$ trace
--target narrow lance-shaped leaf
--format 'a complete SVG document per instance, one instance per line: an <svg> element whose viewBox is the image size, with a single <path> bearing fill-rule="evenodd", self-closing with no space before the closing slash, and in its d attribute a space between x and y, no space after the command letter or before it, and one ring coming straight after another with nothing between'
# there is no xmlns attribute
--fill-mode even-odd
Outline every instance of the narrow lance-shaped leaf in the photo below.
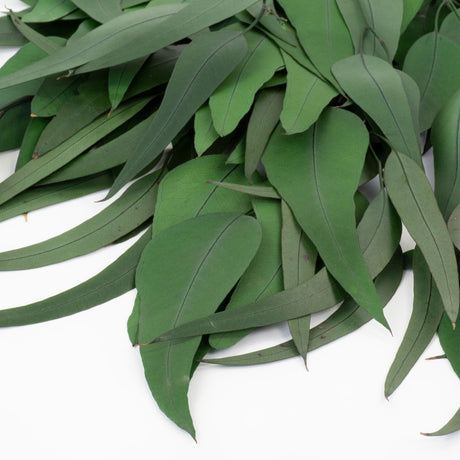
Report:
<svg viewBox="0 0 460 460"><path fill-rule="evenodd" d="M27 43L27 41L23 35L21 34L13 24L9 16L0 17L0 46L21 46Z"/></svg>
<svg viewBox="0 0 460 460"><path fill-rule="evenodd" d="M385 397L388 398L396 389L401 383L415 364L434 336L438 327L443 311L442 302L428 267L420 250L416 247L413 259L414 283L414 297L412 314L404 337L389 371L386 378L385 385Z"/></svg>
<svg viewBox="0 0 460 460"><path fill-rule="evenodd" d="M260 93L254 105L249 121L246 134L245 162L245 174L248 180L252 181L252 177L258 166L270 137L279 122L285 91L277 87L265 90Z"/></svg>
<svg viewBox="0 0 460 460"><path fill-rule="evenodd" d="M214 90L238 64L244 58L247 49L244 37L240 32L221 30L221 31L200 35L182 52L175 67L167 88L161 105L146 134L139 143L109 192L108 197L112 196L124 185L158 156L162 152Z"/></svg>
<svg viewBox="0 0 460 460"><path fill-rule="evenodd" d="M0 253L0 270L20 270L39 267L59 262L89 253L115 241L140 225L153 215L157 189L158 172L141 179L133 184L121 197L98 214L74 228L62 234L48 240L26 247Z"/></svg>
<svg viewBox="0 0 460 460"><path fill-rule="evenodd" d="M435 432L429 433L420 433L427 436L441 436L449 434L457 431L460 430L460 408L459 408L452 418L448 421L446 425L439 430Z"/></svg>
<svg viewBox="0 0 460 460"><path fill-rule="evenodd" d="M283 289L283 278L281 252L281 207L279 201L263 199L253 199L253 206L256 217L262 229L262 239L257 253L238 283L225 310L230 310L238 306L244 305L269 296ZM209 339L210 345L216 349L226 348L233 345L251 331L249 330L241 330L228 333L212 335Z"/></svg>
<svg viewBox="0 0 460 460"><path fill-rule="evenodd" d="M112 111L116 109L122 101L131 83L138 72L142 67L148 56L116 66L109 69L108 82L108 87L109 97L111 104L111 109Z"/></svg>
<svg viewBox="0 0 460 460"><path fill-rule="evenodd" d="M357 305L351 298L347 298L338 310L321 323L311 329L308 345L308 352L312 351L343 337L355 331L372 319L371 315ZM263 364L282 360L298 356L299 352L293 341L291 340L275 346L245 354L214 359L204 359L200 361L207 363L234 366ZM391 299L399 286L403 273L402 252L398 250L389 264L375 280L376 288L383 304L386 305Z"/></svg>
<svg viewBox="0 0 460 460"><path fill-rule="evenodd" d="M2 221L38 209L54 204L59 203L105 189L109 187L113 181L113 174L111 172L74 181L66 182L48 186L33 187L23 192L0 206L0 221Z"/></svg>
<svg viewBox="0 0 460 460"><path fill-rule="evenodd" d="M20 33L24 35L27 39L48 54L51 54L62 47L53 41L33 29L22 21L20 19L16 14L11 11L8 13L13 23Z"/></svg>
<svg viewBox="0 0 460 460"><path fill-rule="evenodd" d="M262 235L256 220L249 217L232 214L210 214L185 221L155 236L143 252L136 275L136 284L139 294L139 340L143 342L169 328L215 311L246 268L257 250ZM193 361L201 339L195 338L177 343L152 344L140 348L148 384L161 410L180 427L195 436L193 424L188 407L187 394Z"/></svg>
<svg viewBox="0 0 460 460"><path fill-rule="evenodd" d="M213 123L210 109L208 104L205 104L196 111L194 119L194 132L195 130L194 144L196 152L200 156L219 138L219 134L215 131Z"/></svg>
<svg viewBox="0 0 460 460"><path fill-rule="evenodd" d="M49 119L36 117L30 119L24 134L21 145L19 154L17 158L16 163L15 169L16 171L22 167L28 162L32 160L36 145L40 136L45 128L49 122Z"/></svg>
<svg viewBox="0 0 460 460"><path fill-rule="evenodd" d="M150 232L146 232L138 241L116 260L101 272L92 278L68 290L46 299L24 306L0 310L0 327L7 327L38 323L68 316L94 307L117 297L134 288L134 276L142 251L151 238Z"/></svg>
<svg viewBox="0 0 460 460"><path fill-rule="evenodd" d="M299 64L292 58L288 54L284 52L283 57L286 66L287 74L287 80L286 93L280 118L283 127L286 131L286 134L296 134L307 130L312 124L316 122L320 114L324 108L338 93L333 87Z"/></svg>
<svg viewBox="0 0 460 460"><path fill-rule="evenodd" d="M295 288L284 291L257 302L228 311L220 312L206 318L186 324L164 334L155 340L161 341L203 334L221 332L252 327L264 326L299 317L329 308L343 300L345 294L328 274L327 270L323 268L309 280ZM385 191L381 191L379 198L372 201L358 227L358 234L365 261L373 278L377 276L389 262L399 244L401 235L401 223L386 195Z"/></svg>
<svg viewBox="0 0 460 460"><path fill-rule="evenodd" d="M265 185L244 185L224 182L206 181L209 183L224 188L238 192L243 193L254 196L264 198L268 198L279 199L281 198L277 191L273 187Z"/></svg>
<svg viewBox="0 0 460 460"><path fill-rule="evenodd" d="M292 212L286 203L282 200L281 204L282 214L282 231L281 235L282 261L284 288L289 289L297 286L311 278L315 272L317 253L316 249L297 223ZM306 365L306 357L309 346L310 326L310 315L288 321L288 326L293 340L300 355L304 360Z"/></svg>
<svg viewBox="0 0 460 460"><path fill-rule="evenodd" d="M455 323L459 306L459 297L458 274L454 250L445 222L439 209L433 192L426 176L421 168L407 156L393 152L389 157L385 165L385 182L390 198L407 229L419 247L429 267L441 297L446 312L453 323Z"/></svg>
<svg viewBox="0 0 460 460"><path fill-rule="evenodd" d="M263 161L269 180L288 204L293 212L299 224L316 247L327 268L334 277L357 302L383 324L387 326L380 301L375 291L372 280L361 253L356 227L353 196L357 188L368 145L368 134L361 120L355 114L339 109L329 109L324 111L317 123L306 133L290 136L283 136L279 130L275 131L264 155Z"/></svg>
<svg viewBox="0 0 460 460"><path fill-rule="evenodd" d="M430 128L436 115L443 106L460 87L460 83L457 77L460 73L460 45L454 42L449 37L433 32L421 37L414 43L407 54L404 64L403 70L413 78L419 86L421 95L420 118L421 131Z"/></svg>
<svg viewBox="0 0 460 460"><path fill-rule="evenodd" d="M439 326L438 335L441 346L445 353L447 358L456 374L460 377L460 359L458 351L460 346L460 334L458 328L453 329L450 321L446 314L444 315Z"/></svg>
<svg viewBox="0 0 460 460"><path fill-rule="evenodd" d="M415 122L412 116L411 105L398 72L388 63L376 57L360 55L356 55L335 63L332 70L337 80L349 97L369 115L382 131L394 149L408 156L421 165L421 150L419 138L419 126Z"/></svg>
<svg viewBox="0 0 460 460"><path fill-rule="evenodd" d="M353 54L353 45L349 31L338 8L335 0L307 2L300 0L280 0L279 2L285 11L290 21L296 29L300 43L313 63L325 78L335 86L339 88L330 67L337 61Z"/></svg>
<svg viewBox="0 0 460 460"><path fill-rule="evenodd" d="M35 159L27 164L0 184L0 204L2 204L31 186L37 183L69 162L137 113L143 108L148 101L144 99L140 101L134 101L121 107L109 118L103 117L97 120L52 151L48 152L45 156Z"/></svg>
<svg viewBox="0 0 460 460"><path fill-rule="evenodd" d="M239 122L251 107L256 93L262 86L266 82L274 75L277 70L284 65L278 47L262 33L251 30L244 34L248 44L248 52L242 61L218 87L212 94L209 100L209 104L215 128L221 137L227 135L236 128Z"/></svg>
<svg viewBox="0 0 460 460"><path fill-rule="evenodd" d="M76 10L76 6L69 0L41 0L36 3L31 11L26 13L22 18L24 22L50 22L60 18Z"/></svg>
<svg viewBox="0 0 460 460"><path fill-rule="evenodd" d="M99 22L104 23L122 14L122 8L121 10L120 0L72 0L73 3L80 9L86 13L92 18Z"/></svg>
<svg viewBox="0 0 460 460"><path fill-rule="evenodd" d="M30 101L26 101L4 111L0 111L0 152L13 149L20 147L30 119L29 117L30 111Z"/></svg>

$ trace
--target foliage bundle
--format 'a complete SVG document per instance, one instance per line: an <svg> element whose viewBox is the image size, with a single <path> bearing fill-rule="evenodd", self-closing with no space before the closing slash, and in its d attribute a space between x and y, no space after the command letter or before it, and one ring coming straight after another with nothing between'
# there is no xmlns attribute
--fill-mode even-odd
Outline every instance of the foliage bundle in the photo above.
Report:
<svg viewBox="0 0 460 460"><path fill-rule="evenodd" d="M459 307L459 279L456 248L460 248L460 12L454 0L188 0L36 0L26 10L0 18L0 45L21 47L0 70L0 150L20 149L15 173L0 184L0 220L103 189L119 197L97 215L64 234L40 243L0 254L0 270L21 270L61 262L144 232L129 250L95 277L63 293L30 305L0 311L0 327L15 326L46 321L77 313L137 288L137 299L127 325L130 339L140 350L149 387L162 412L194 437L187 396L189 382L200 360L229 366L265 363L300 355L306 363L308 352L346 335L372 319L389 328L383 311L399 285L404 268L414 271L414 302L410 324L384 384L386 397L396 390L436 333L454 370L460 377L460 328L454 329ZM287 320L293 340L258 352L214 360L204 358L208 350L229 347L255 328ZM436 185L433 192L423 169L422 154L433 148ZM403 255L400 247L402 223L416 242L416 249ZM318 326L310 328L310 315L339 304L339 308ZM460 429L460 410L446 426L432 435L443 435ZM369 181L379 185L379 191L368 200Z"/></svg>

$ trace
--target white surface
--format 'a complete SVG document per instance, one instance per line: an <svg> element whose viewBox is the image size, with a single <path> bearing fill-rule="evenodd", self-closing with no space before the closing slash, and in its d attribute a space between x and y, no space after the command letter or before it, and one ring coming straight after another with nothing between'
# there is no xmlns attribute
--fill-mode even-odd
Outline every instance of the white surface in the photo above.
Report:
<svg viewBox="0 0 460 460"><path fill-rule="evenodd" d="M126 331L126 321L132 307L134 292L101 306L74 316L38 325L0 330L0 458L7 460L84 460L167 459L233 460L237 459L298 460L307 458L373 460L393 459L458 460L460 449L460 434L439 438L425 438L418 433L437 430L450 418L460 405L460 382L445 360L429 361L421 360L388 402L383 395L384 379L409 321L412 298L412 276L407 272L398 292L385 311L393 332L393 337L382 327L373 322L351 335L311 353L308 373L299 358L261 366L235 368L201 365L193 378L189 395L191 408L197 431L198 444L168 420L158 409L147 388L138 351L130 346ZM71 287L97 273L126 249L126 243L121 246L106 248L94 254L50 267L20 272L0 272L0 309L38 300ZM22 216L0 224L0 251L30 244L61 233L98 212L105 204L93 203L105 195L101 192L85 198L30 213L27 224ZM288 339L286 328L282 326L257 332L226 353L234 354L268 346ZM0 179L7 177L13 170L15 154L1 153L0 158ZM438 341L434 340L422 358L442 353ZM8 1L7 6L14 7L21 2ZM412 243L405 237L406 248Z"/></svg>

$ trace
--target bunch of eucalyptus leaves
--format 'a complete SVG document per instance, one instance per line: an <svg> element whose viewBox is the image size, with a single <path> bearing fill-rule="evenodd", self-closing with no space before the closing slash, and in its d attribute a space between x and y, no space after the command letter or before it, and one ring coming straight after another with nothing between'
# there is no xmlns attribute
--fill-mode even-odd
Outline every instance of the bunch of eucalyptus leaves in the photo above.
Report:
<svg viewBox="0 0 460 460"><path fill-rule="evenodd" d="M0 45L21 47L0 70L0 150L20 149L15 173L0 184L0 220L108 188L107 198L118 196L105 210L69 231L40 243L0 254L0 270L24 270L61 262L141 234L134 245L94 278L44 301L0 311L0 327L17 326L51 320L86 310L136 288L137 298L127 326L131 341L140 350L149 387L162 412L194 437L195 433L187 399L190 378L201 360L230 366L265 363L301 355L306 363L308 352L348 334L374 318L389 330L383 311L399 285L404 268L414 271L414 303L408 329L385 381L385 396L394 393L436 333L454 371L460 376L460 331L454 328L459 308L459 278L455 247L460 248L460 36L460 5L455 0L188 0L28 0L29 8L0 18ZM257 352L214 360L205 358L207 351L231 346L255 328L287 321L293 340ZM434 193L423 169L422 154L434 149L435 183ZM417 244L413 251L403 254L400 248L402 223ZM310 328L311 315L336 305L340 307L318 326ZM450 422L434 435L446 434L460 429L460 409ZM371 180L378 192L368 194Z"/></svg>

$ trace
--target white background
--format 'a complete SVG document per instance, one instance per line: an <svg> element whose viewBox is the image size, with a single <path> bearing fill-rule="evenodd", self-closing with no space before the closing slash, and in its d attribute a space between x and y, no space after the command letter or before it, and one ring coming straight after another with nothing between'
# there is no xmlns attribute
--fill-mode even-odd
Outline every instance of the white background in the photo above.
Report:
<svg viewBox="0 0 460 460"><path fill-rule="evenodd" d="M427 361L422 359L443 353L438 341L434 340L405 381L388 402L383 395L385 376L401 341L410 316L412 299L412 275L407 271L399 290L385 311L394 336L373 321L351 335L311 353L308 358L308 373L300 357L261 366L235 368L201 365L193 378L189 394L190 404L197 432L197 444L162 414L149 393L138 351L130 346L125 326L135 295L133 291L113 301L77 315L43 324L0 330L0 458L7 460L45 459L50 460L201 459L337 459L458 459L460 454L460 434L428 439L418 433L438 430L460 407L460 383L446 360ZM131 241L67 262L29 271L0 272L0 308L23 305L63 291L93 276L114 260L130 245ZM0 224L0 252L28 245L62 233L98 212L109 203L94 203L105 194L100 193L30 213L27 221L21 216ZM278 326L254 333L225 354L236 354L282 342L289 338L286 327ZM16 152L0 153L0 181L13 172ZM6 1L7 7L18 8L20 1ZM404 250L413 244L406 234ZM2 50L3 61L14 51Z"/></svg>

